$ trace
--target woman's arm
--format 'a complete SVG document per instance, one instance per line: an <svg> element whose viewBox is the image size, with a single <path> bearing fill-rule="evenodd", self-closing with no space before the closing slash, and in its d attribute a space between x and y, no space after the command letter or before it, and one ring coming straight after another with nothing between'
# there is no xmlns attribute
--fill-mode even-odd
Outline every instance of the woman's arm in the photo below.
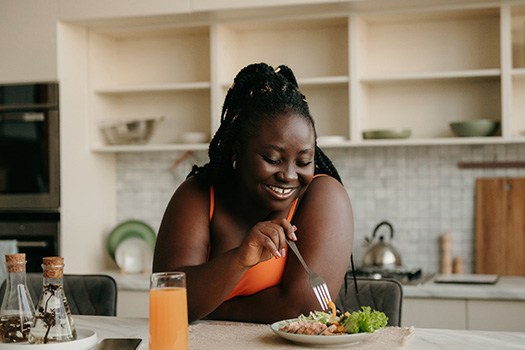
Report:
<svg viewBox="0 0 525 350"><path fill-rule="evenodd" d="M334 179L329 177L318 177L311 183L307 192L301 202L293 221L297 228L296 234L298 238L297 245L309 267L324 278L334 300L337 296L350 262L353 240L353 216L349 198L343 186ZM296 317L300 314L306 314L310 311L321 309L313 292L304 269L290 249L287 264L281 285L267 289L250 296L234 298L224 303L210 315L210 318L249 321L267 323L283 319Z"/></svg>
<svg viewBox="0 0 525 350"><path fill-rule="evenodd" d="M179 187L169 202L160 227L155 249L153 268L153 272L168 271L184 271L187 275L188 305L189 319L194 320L202 318L218 307L222 303L237 284L245 271L257 263L279 255L278 251L285 246L285 234L292 235L293 227L285 220L277 220L259 223L252 228L242 243L240 247L228 251L208 261L208 249L210 241L209 218L209 188L202 188L195 180L190 178Z"/></svg>

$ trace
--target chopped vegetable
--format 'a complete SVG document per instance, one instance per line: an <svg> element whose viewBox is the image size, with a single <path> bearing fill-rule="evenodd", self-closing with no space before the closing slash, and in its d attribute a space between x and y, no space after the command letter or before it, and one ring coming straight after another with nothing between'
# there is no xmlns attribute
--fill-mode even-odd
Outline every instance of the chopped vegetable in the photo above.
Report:
<svg viewBox="0 0 525 350"><path fill-rule="evenodd" d="M329 303L332 313L317 311L310 312L308 316L300 315L296 321L282 323L280 330L292 333L307 334L332 335L351 333L372 333L379 329L383 328L387 326L388 318L384 313L376 310L372 311L371 307L367 306L363 306L361 310L350 313L349 311L337 317L335 305Z"/></svg>
<svg viewBox="0 0 525 350"><path fill-rule="evenodd" d="M343 326L347 333L362 333L366 332L371 333L387 325L388 318L383 312L375 311L377 310L372 311L370 307L362 307L362 310L351 313L346 313L341 317L340 322Z"/></svg>

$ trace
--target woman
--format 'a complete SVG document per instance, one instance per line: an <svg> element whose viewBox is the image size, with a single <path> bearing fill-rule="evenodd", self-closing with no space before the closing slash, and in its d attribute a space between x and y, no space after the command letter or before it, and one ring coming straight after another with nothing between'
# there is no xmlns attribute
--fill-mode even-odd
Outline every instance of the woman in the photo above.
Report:
<svg viewBox="0 0 525 350"><path fill-rule="evenodd" d="M281 66L276 69L262 63L247 66L239 72L225 99L220 126L209 146L209 163L202 167L194 167L187 179L175 192L168 205L161 224L155 249L153 271L184 271L187 275L189 321L204 318L268 323L321 309L304 270L295 256L287 250L286 239L296 240L299 249L310 268L324 278L333 297L337 296L350 260L353 238L353 219L349 198L332 163L316 145L316 131L305 98L299 91L295 77L289 67Z"/></svg>

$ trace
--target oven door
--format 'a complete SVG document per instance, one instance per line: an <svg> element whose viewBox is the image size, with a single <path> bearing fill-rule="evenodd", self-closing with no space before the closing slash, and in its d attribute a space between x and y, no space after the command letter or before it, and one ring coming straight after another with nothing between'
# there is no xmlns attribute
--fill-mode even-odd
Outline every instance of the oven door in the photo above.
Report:
<svg viewBox="0 0 525 350"><path fill-rule="evenodd" d="M59 208L59 139L58 84L54 83L44 84L0 85L0 210L54 209Z"/></svg>
<svg viewBox="0 0 525 350"><path fill-rule="evenodd" d="M3 220L7 214L0 214L0 240L16 240L19 253L25 253L27 262L26 267L26 272L42 272L41 266L43 257L59 255L59 228L58 213L40 213L36 214L26 215L24 218L15 218L15 220Z"/></svg>

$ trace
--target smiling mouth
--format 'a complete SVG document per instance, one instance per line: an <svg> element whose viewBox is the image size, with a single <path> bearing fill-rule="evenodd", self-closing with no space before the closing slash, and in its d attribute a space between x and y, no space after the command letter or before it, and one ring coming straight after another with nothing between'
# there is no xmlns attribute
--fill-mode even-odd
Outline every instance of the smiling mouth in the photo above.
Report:
<svg viewBox="0 0 525 350"><path fill-rule="evenodd" d="M278 197L281 198L287 198L290 196L291 196L295 189L293 188L284 188L276 186L270 185L266 185L267 188L274 194Z"/></svg>

